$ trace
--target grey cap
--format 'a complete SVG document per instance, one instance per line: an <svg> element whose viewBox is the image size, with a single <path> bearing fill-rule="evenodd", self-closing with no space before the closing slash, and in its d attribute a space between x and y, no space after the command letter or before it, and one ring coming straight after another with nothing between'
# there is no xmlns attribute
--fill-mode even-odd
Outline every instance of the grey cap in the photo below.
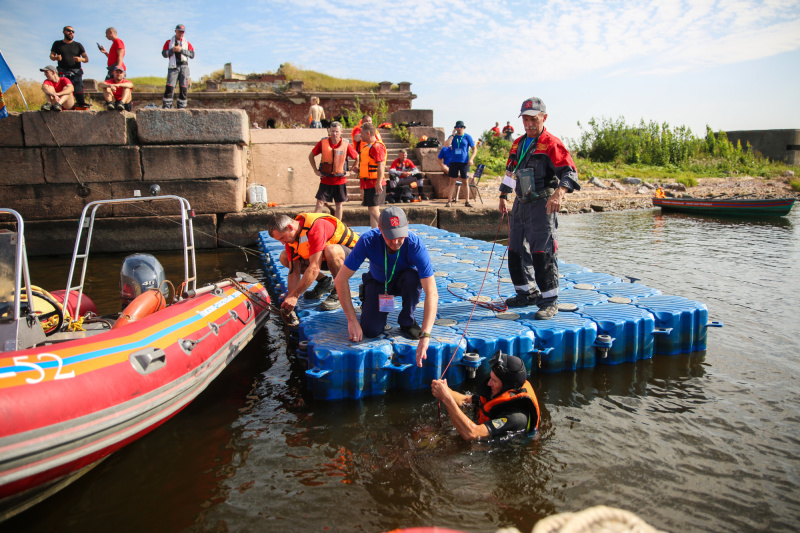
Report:
<svg viewBox="0 0 800 533"><path fill-rule="evenodd" d="M406 238L408 235L408 224L406 215L403 210L398 207L393 206L385 209L381 212L379 219L379 226L382 234L385 238L390 240L400 238Z"/></svg>
<svg viewBox="0 0 800 533"><path fill-rule="evenodd" d="M535 116L541 113L547 113L545 104L540 98L534 97L525 100L522 104L520 114L519 116L528 115Z"/></svg>
<svg viewBox="0 0 800 533"><path fill-rule="evenodd" d="M182 24L178 24L175 29L176 30L186 31L185 30L185 26Z"/></svg>
<svg viewBox="0 0 800 533"><path fill-rule="evenodd" d="M49 65L45 67L40 69L38 69L42 72L50 71L55 72L57 72L57 70L55 66Z"/></svg>

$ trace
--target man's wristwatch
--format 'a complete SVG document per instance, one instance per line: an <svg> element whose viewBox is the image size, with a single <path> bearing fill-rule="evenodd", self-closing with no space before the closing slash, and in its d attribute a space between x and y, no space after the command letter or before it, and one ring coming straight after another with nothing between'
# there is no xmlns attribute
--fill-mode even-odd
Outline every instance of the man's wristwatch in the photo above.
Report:
<svg viewBox="0 0 800 533"><path fill-rule="evenodd" d="M503 200L508 200L508 195L506 194L500 194L499 198Z"/></svg>
<svg viewBox="0 0 800 533"><path fill-rule="evenodd" d="M427 332L423 332L420 334L420 338L432 338L431 333Z"/></svg>

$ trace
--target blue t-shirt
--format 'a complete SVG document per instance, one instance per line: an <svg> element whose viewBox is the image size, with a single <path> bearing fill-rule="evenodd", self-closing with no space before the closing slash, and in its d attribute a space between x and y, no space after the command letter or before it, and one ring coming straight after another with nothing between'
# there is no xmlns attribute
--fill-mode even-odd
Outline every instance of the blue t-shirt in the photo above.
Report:
<svg viewBox="0 0 800 533"><path fill-rule="evenodd" d="M410 232L399 251L393 255L387 247L385 241L378 228L374 228L360 236L358 241L350 254L346 258L343 265L356 272L365 259L370 259L369 269L373 279L383 283L387 277L384 270L385 261L390 275L394 266L394 280L400 272L411 268L418 270L420 279L424 279L432 276L434 272L426 246L415 233Z"/></svg>
<svg viewBox="0 0 800 533"><path fill-rule="evenodd" d="M449 166L451 160L452 154L450 147L442 147L437 157L443 160L444 165Z"/></svg>
<svg viewBox="0 0 800 533"><path fill-rule="evenodd" d="M472 138L469 134L464 134L460 136L457 135L452 138L450 147L451 149L451 162L460 163L467 163L469 159L470 148L476 146Z"/></svg>

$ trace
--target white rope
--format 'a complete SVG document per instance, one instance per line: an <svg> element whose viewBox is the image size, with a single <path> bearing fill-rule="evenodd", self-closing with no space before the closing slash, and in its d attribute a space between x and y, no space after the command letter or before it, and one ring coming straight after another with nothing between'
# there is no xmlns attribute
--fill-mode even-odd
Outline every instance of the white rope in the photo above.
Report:
<svg viewBox="0 0 800 533"><path fill-rule="evenodd" d="M541 520L534 527L532 533L664 533L654 528L633 513L624 510L600 505L575 513L563 513L551 516Z"/></svg>

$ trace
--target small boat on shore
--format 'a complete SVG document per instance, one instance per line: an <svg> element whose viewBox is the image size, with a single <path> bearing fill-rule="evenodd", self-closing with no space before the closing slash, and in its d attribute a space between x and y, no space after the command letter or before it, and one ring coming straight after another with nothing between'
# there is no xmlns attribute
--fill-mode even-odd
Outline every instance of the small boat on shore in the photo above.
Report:
<svg viewBox="0 0 800 533"><path fill-rule="evenodd" d="M756 199L734 198L692 198L688 197L680 198L656 197L652 199L654 207L659 207L664 211L678 211L690 213L695 213L740 216L784 216L789 213L795 201L795 198L776 198Z"/></svg>
<svg viewBox="0 0 800 533"><path fill-rule="evenodd" d="M0 213L16 217L17 231L0 230L0 522L17 514L71 483L108 455L155 429L183 409L212 382L243 348L269 317L269 296L261 283L244 273L198 289L191 208L186 200L175 195L90 202L82 213L65 291L49 293L30 284L22 216L10 209L0 209ZM178 201L184 249L184 277L168 306L169 285L156 258L140 253L126 259L120 277L122 299L128 304L120 315L96 317L94 303L83 293L96 210L106 204Z"/></svg>

